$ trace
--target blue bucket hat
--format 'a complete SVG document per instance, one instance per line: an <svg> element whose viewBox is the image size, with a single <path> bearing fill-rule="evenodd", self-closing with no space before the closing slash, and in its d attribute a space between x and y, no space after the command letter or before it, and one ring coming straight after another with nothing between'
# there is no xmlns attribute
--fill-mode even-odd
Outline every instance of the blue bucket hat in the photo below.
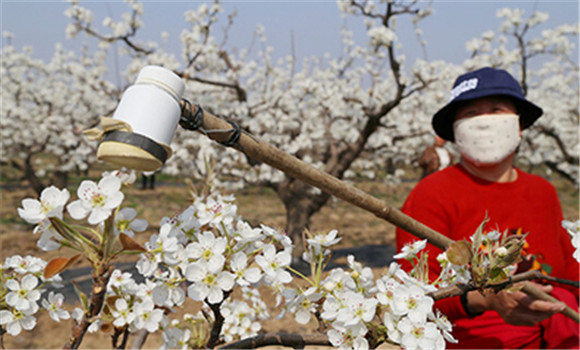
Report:
<svg viewBox="0 0 580 350"><path fill-rule="evenodd" d="M448 104L442 108L433 116L432 125L437 135L449 141L454 141L453 128L453 124L455 120L455 110L460 102L491 96L505 96L510 98L514 103L520 118L520 124L522 129L529 127L542 115L543 110L526 99L519 84L508 72L504 70L487 67L461 75L455 81Z"/></svg>

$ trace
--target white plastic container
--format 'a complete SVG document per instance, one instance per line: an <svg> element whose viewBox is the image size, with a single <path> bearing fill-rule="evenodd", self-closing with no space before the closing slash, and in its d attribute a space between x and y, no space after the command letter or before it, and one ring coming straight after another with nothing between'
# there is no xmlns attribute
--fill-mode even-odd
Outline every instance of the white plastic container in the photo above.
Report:
<svg viewBox="0 0 580 350"><path fill-rule="evenodd" d="M181 116L180 102L185 88L184 82L173 72L164 68L156 66L146 66L140 72L134 84L125 91L114 113L112 118L122 121L130 125L132 130L113 130L105 134L97 150L97 158L103 161L130 168L143 171L154 171L160 168L171 155L172 151L169 145L174 135Z"/></svg>
<svg viewBox="0 0 580 350"><path fill-rule="evenodd" d="M129 87L124 93L121 100L114 113L113 118L124 121L131 125L134 132L148 137L161 144L169 145L173 137L180 119L181 110L179 104L185 88L185 82L170 70L157 66L145 66L140 72L134 84Z"/></svg>

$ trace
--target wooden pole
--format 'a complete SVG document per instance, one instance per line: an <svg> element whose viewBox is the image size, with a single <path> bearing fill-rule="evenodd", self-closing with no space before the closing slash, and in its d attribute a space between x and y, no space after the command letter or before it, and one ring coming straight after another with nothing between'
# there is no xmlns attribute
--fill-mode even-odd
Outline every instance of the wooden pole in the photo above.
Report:
<svg viewBox="0 0 580 350"><path fill-rule="evenodd" d="M365 192L347 184L335 177L308 164L284 152L252 135L242 132L234 147L254 159L265 163L293 177L354 205L360 208L364 209L421 239L427 239L429 243L440 249L445 251L454 241L394 208L390 206L385 202ZM203 130L198 130L217 142L227 142L231 136L232 132L215 132L215 130L232 130L232 124L203 110ZM550 301L555 301L553 297L539 290L525 281L522 291L535 298ZM580 319L577 312L568 307L563 313L580 324ZM186 104L182 106L185 114L194 115L197 111L197 107Z"/></svg>
<svg viewBox="0 0 580 350"><path fill-rule="evenodd" d="M253 159L260 161L282 171L287 174L334 196L344 200L360 208L364 209L421 239L427 239L430 243L444 251L454 241L406 215L397 209L389 206L386 202L378 199L361 190L349 185L335 177L308 164L284 152L252 135L242 133L235 147ZM231 133L214 133L210 130L232 130L232 125L224 120L204 111L203 129L207 131L207 136L218 142L226 142L229 138Z"/></svg>

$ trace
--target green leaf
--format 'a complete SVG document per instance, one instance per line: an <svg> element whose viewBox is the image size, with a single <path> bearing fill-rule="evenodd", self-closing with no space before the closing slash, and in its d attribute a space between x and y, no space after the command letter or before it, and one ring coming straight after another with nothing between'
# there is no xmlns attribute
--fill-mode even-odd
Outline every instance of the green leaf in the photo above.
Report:
<svg viewBox="0 0 580 350"><path fill-rule="evenodd" d="M80 287L76 281L72 281L73 286L76 293L78 295L82 305L85 312L89 309L89 303L87 295L83 292L82 291Z"/></svg>
<svg viewBox="0 0 580 350"><path fill-rule="evenodd" d="M542 270L546 272L549 276L552 272L552 267L550 265L543 263L541 265Z"/></svg>
<svg viewBox="0 0 580 350"><path fill-rule="evenodd" d="M492 284L498 284L504 282L508 280L508 278L503 269L499 268L492 268L490 272L490 276L489 283Z"/></svg>

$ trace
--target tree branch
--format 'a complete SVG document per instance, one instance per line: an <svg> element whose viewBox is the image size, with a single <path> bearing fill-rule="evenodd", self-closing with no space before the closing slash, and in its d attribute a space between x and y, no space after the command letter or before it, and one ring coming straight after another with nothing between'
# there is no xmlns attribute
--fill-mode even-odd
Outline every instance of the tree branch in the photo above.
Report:
<svg viewBox="0 0 580 350"><path fill-rule="evenodd" d="M112 270L112 266L109 266L100 273L93 272L93 278L94 282L92 292L89 308L84 315L80 323L78 323L73 320L72 336L63 347L63 349L77 349L80 345L87 330L93 321L93 318L99 314L102 308L104 301L107 288L106 289Z"/></svg>
<svg viewBox="0 0 580 350"><path fill-rule="evenodd" d="M323 334L303 334L271 333L266 333L253 337L230 343L220 347L217 349L252 349L267 346L273 346L278 345L291 347L295 349L303 349L306 345L325 346L333 346L329 341L327 336Z"/></svg>

